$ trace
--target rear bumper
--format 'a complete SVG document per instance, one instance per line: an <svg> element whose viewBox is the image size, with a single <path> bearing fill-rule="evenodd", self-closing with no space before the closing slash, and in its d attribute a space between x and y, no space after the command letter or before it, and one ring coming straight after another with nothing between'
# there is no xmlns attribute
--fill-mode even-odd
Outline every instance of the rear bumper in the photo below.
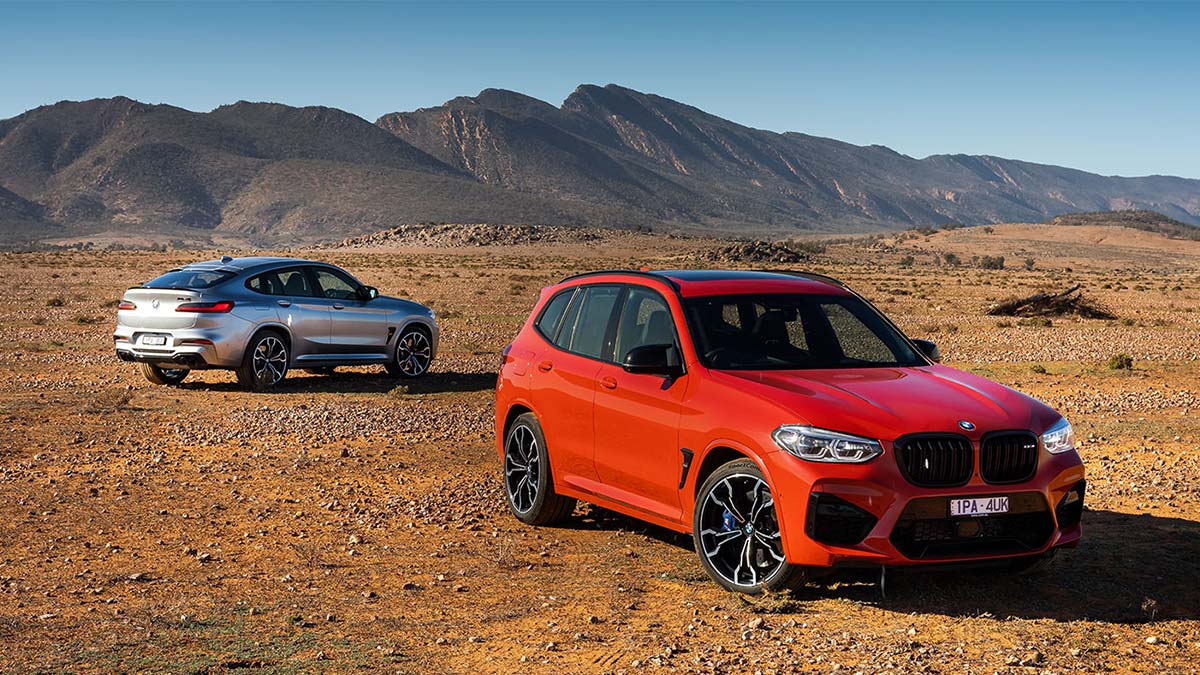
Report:
<svg viewBox="0 0 1200 675"><path fill-rule="evenodd" d="M1028 481L1011 485L990 485L975 478L963 487L931 489L913 486L894 473L864 466L847 471L860 471L859 478L822 476L809 483L796 468L796 459L785 453L772 453L771 471L788 562L815 567L905 566L971 563L1041 554L1055 548L1075 546L1083 534L1080 522L1084 485L1084 469L1076 455L1043 457L1037 473ZM1002 516L950 517L948 503L950 498L1009 496L1010 512Z"/></svg>
<svg viewBox="0 0 1200 675"><path fill-rule="evenodd" d="M241 362L241 347L246 340L237 341L218 329L146 330L119 325L114 332L114 344L117 357L123 361L153 363L193 369L216 368L236 368ZM147 334L166 337L166 345L146 345L143 339ZM231 344L239 345L236 349Z"/></svg>

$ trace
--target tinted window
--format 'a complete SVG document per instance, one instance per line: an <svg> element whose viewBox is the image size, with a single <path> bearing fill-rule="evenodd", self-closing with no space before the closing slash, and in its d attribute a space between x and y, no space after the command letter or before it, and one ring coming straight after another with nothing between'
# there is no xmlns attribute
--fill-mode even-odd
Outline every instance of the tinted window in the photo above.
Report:
<svg viewBox="0 0 1200 675"><path fill-rule="evenodd" d="M199 270L180 269L171 271L144 284L143 288L176 289L206 289L228 280L235 276L233 273L221 271Z"/></svg>
<svg viewBox="0 0 1200 675"><path fill-rule="evenodd" d="M833 332L837 337L843 356L849 359L866 362L885 362L895 357L889 347L880 336L871 331L861 319L853 314L844 306L838 304L824 303L820 306L831 326Z"/></svg>
<svg viewBox="0 0 1200 675"><path fill-rule="evenodd" d="M332 299L356 299L358 285L346 275L326 268L313 268L320 291L319 296Z"/></svg>
<svg viewBox="0 0 1200 675"><path fill-rule="evenodd" d="M561 322L556 336L553 342L562 349L569 349L571 339L573 336L578 319L584 293L577 292L572 295L571 301Z"/></svg>
<svg viewBox="0 0 1200 675"><path fill-rule="evenodd" d="M605 357L605 342L610 321L617 300L623 289L618 286L593 286L584 288L579 295L579 314L568 336L566 323L559 336L559 345L566 341L567 350L595 358Z"/></svg>
<svg viewBox="0 0 1200 675"><path fill-rule="evenodd" d="M254 291L268 295L304 297L313 295L308 278L301 269L278 270L264 273L256 276L247 281L246 287Z"/></svg>
<svg viewBox="0 0 1200 675"><path fill-rule="evenodd" d="M676 344L674 324L667 303L655 292L639 288L631 288L623 307L617 330L614 354L617 361L623 361L625 355L634 348L647 345Z"/></svg>
<svg viewBox="0 0 1200 675"><path fill-rule="evenodd" d="M540 316L535 323L535 327L546 337L553 341L557 334L557 330L575 289L571 289L555 295L545 306Z"/></svg>
<svg viewBox="0 0 1200 675"><path fill-rule="evenodd" d="M896 331L866 303L856 297L801 294L763 294L697 298L687 301L689 317L702 360L710 367L718 369L794 369L911 366L926 365Z"/></svg>

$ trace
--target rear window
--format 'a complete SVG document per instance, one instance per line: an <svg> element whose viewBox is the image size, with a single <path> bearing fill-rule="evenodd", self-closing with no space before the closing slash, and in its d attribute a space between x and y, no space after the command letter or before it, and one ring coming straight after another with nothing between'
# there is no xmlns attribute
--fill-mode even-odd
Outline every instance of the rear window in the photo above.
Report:
<svg viewBox="0 0 1200 675"><path fill-rule="evenodd" d="M144 284L142 288L169 289L182 289L197 290L210 288L234 277L233 273L224 271L179 269L171 271Z"/></svg>
<svg viewBox="0 0 1200 675"><path fill-rule="evenodd" d="M570 289L559 293L550 300L546 305L540 316L535 322L535 326L539 332L553 342L557 335L559 323L576 289Z"/></svg>
<svg viewBox="0 0 1200 675"><path fill-rule="evenodd" d="M585 288L578 319L571 333L567 349L573 352L597 359L604 357L606 349L606 339L611 317L622 288L617 286L594 286ZM564 334L560 334L559 342L563 342ZM568 326L564 325L564 333Z"/></svg>

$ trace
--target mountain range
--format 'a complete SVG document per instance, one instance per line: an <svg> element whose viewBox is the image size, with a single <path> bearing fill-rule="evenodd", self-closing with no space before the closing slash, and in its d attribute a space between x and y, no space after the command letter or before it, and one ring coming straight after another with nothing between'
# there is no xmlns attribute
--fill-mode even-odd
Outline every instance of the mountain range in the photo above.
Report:
<svg viewBox="0 0 1200 675"><path fill-rule="evenodd" d="M339 109L240 102L204 113L119 98L58 102L0 122L0 233L8 239L42 239L98 232L136 232L167 237L181 232L237 235L266 243L294 243L339 238L408 223L431 222L580 225L688 229L728 235L769 235L1005 222L1035 222L1070 212L1148 209L1200 226L1200 181L1166 176L1108 177L1062 167L977 155L935 155L918 160L878 145L862 146L794 132L778 133L743 126L673 100L621 87L582 85L558 107L516 92L491 89L435 107L388 114L373 123Z"/></svg>

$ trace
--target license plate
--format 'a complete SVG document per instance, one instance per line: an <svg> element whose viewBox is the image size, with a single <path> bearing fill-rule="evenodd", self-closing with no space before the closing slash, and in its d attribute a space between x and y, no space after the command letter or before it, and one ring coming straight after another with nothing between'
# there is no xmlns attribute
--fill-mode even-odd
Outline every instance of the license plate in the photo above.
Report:
<svg viewBox="0 0 1200 675"><path fill-rule="evenodd" d="M141 344L156 346L161 346L166 344L167 340L166 336L143 336L141 340Z"/></svg>
<svg viewBox="0 0 1200 675"><path fill-rule="evenodd" d="M1008 513L1009 509L1009 496L998 496L994 497L950 499L950 517L965 516L978 516Z"/></svg>

